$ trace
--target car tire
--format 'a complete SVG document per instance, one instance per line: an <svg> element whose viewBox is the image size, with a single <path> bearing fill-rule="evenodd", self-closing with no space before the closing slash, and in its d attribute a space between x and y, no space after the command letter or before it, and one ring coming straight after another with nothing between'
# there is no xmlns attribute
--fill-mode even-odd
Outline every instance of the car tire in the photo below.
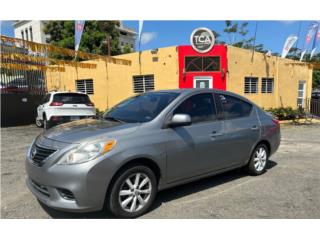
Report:
<svg viewBox="0 0 320 240"><path fill-rule="evenodd" d="M124 218L134 218L142 215L148 211L154 200L156 196L157 190L157 181L156 177L154 173L149 167L142 165L138 165L125 169L118 174L117 175L113 184L109 195L107 198L107 205L108 209L115 217ZM137 176L139 173L138 182L136 183ZM128 179L131 181L128 185ZM130 187L130 183L132 186Z"/></svg>
<svg viewBox="0 0 320 240"><path fill-rule="evenodd" d="M44 130L48 130L51 126L50 120L49 122L46 117L47 116L44 116L43 125Z"/></svg>
<svg viewBox="0 0 320 240"><path fill-rule="evenodd" d="M37 118L36 117L35 123L38 128L42 128L43 126L43 121Z"/></svg>
<svg viewBox="0 0 320 240"><path fill-rule="evenodd" d="M261 143L256 146L251 155L251 157L249 162L246 166L245 169L247 173L253 176L257 176L263 174L266 170L267 165L269 156L269 152L268 148L265 144Z"/></svg>

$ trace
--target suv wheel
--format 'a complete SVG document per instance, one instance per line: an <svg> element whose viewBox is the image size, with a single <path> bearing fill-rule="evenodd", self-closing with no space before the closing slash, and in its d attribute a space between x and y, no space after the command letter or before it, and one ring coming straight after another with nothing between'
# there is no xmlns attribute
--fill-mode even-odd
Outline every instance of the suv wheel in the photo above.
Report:
<svg viewBox="0 0 320 240"><path fill-rule="evenodd" d="M263 174L266 170L267 163L269 155L267 146L264 144L259 144L254 150L252 154L251 158L247 166L246 165L246 170L250 175L254 175L255 176Z"/></svg>
<svg viewBox="0 0 320 240"><path fill-rule="evenodd" d="M116 179L113 185L109 196L107 200L109 209L113 215L117 217L126 218L130 218L137 217L145 213L150 207L155 198L157 191L157 181L154 172L150 168L140 165L142 166L135 166L127 169L121 172Z"/></svg>
<svg viewBox="0 0 320 240"><path fill-rule="evenodd" d="M47 120L46 116L44 116L43 125L44 130L45 130L49 129L51 124L50 125L50 121Z"/></svg>

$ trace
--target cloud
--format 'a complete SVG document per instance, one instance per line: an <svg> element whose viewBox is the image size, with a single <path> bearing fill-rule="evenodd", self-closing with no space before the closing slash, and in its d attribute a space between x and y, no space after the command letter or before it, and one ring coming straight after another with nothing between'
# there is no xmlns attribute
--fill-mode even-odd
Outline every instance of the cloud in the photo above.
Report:
<svg viewBox="0 0 320 240"><path fill-rule="evenodd" d="M143 34L142 32L141 39L141 44L143 44L143 45L148 43L155 39L157 36L158 35L157 32L144 32Z"/></svg>
<svg viewBox="0 0 320 240"><path fill-rule="evenodd" d="M287 26L293 24L297 22L296 20L281 20L283 21L278 21Z"/></svg>

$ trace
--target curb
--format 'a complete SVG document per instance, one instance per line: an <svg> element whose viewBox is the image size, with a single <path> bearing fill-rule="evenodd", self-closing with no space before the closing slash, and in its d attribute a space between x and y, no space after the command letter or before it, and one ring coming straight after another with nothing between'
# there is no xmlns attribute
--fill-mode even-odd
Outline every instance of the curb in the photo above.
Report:
<svg viewBox="0 0 320 240"><path fill-rule="evenodd" d="M284 124L293 123L293 121L291 120L283 120L279 121L280 124ZM316 123L320 123L320 119L312 119L312 120L311 124Z"/></svg>

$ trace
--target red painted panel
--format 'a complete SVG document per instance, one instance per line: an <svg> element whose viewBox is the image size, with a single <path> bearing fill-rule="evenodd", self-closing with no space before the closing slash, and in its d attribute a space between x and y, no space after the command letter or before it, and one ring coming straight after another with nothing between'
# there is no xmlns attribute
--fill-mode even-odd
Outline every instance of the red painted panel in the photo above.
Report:
<svg viewBox="0 0 320 240"><path fill-rule="evenodd" d="M178 46L179 70L179 88L193 88L193 78L196 76L211 76L213 79L213 88L216 89L226 90L226 82L228 69L227 68L227 46L223 45L215 45L209 52L205 53L199 53L194 50L191 46ZM185 62L184 60L186 56L220 56L220 71L216 72L184 72L185 66Z"/></svg>

